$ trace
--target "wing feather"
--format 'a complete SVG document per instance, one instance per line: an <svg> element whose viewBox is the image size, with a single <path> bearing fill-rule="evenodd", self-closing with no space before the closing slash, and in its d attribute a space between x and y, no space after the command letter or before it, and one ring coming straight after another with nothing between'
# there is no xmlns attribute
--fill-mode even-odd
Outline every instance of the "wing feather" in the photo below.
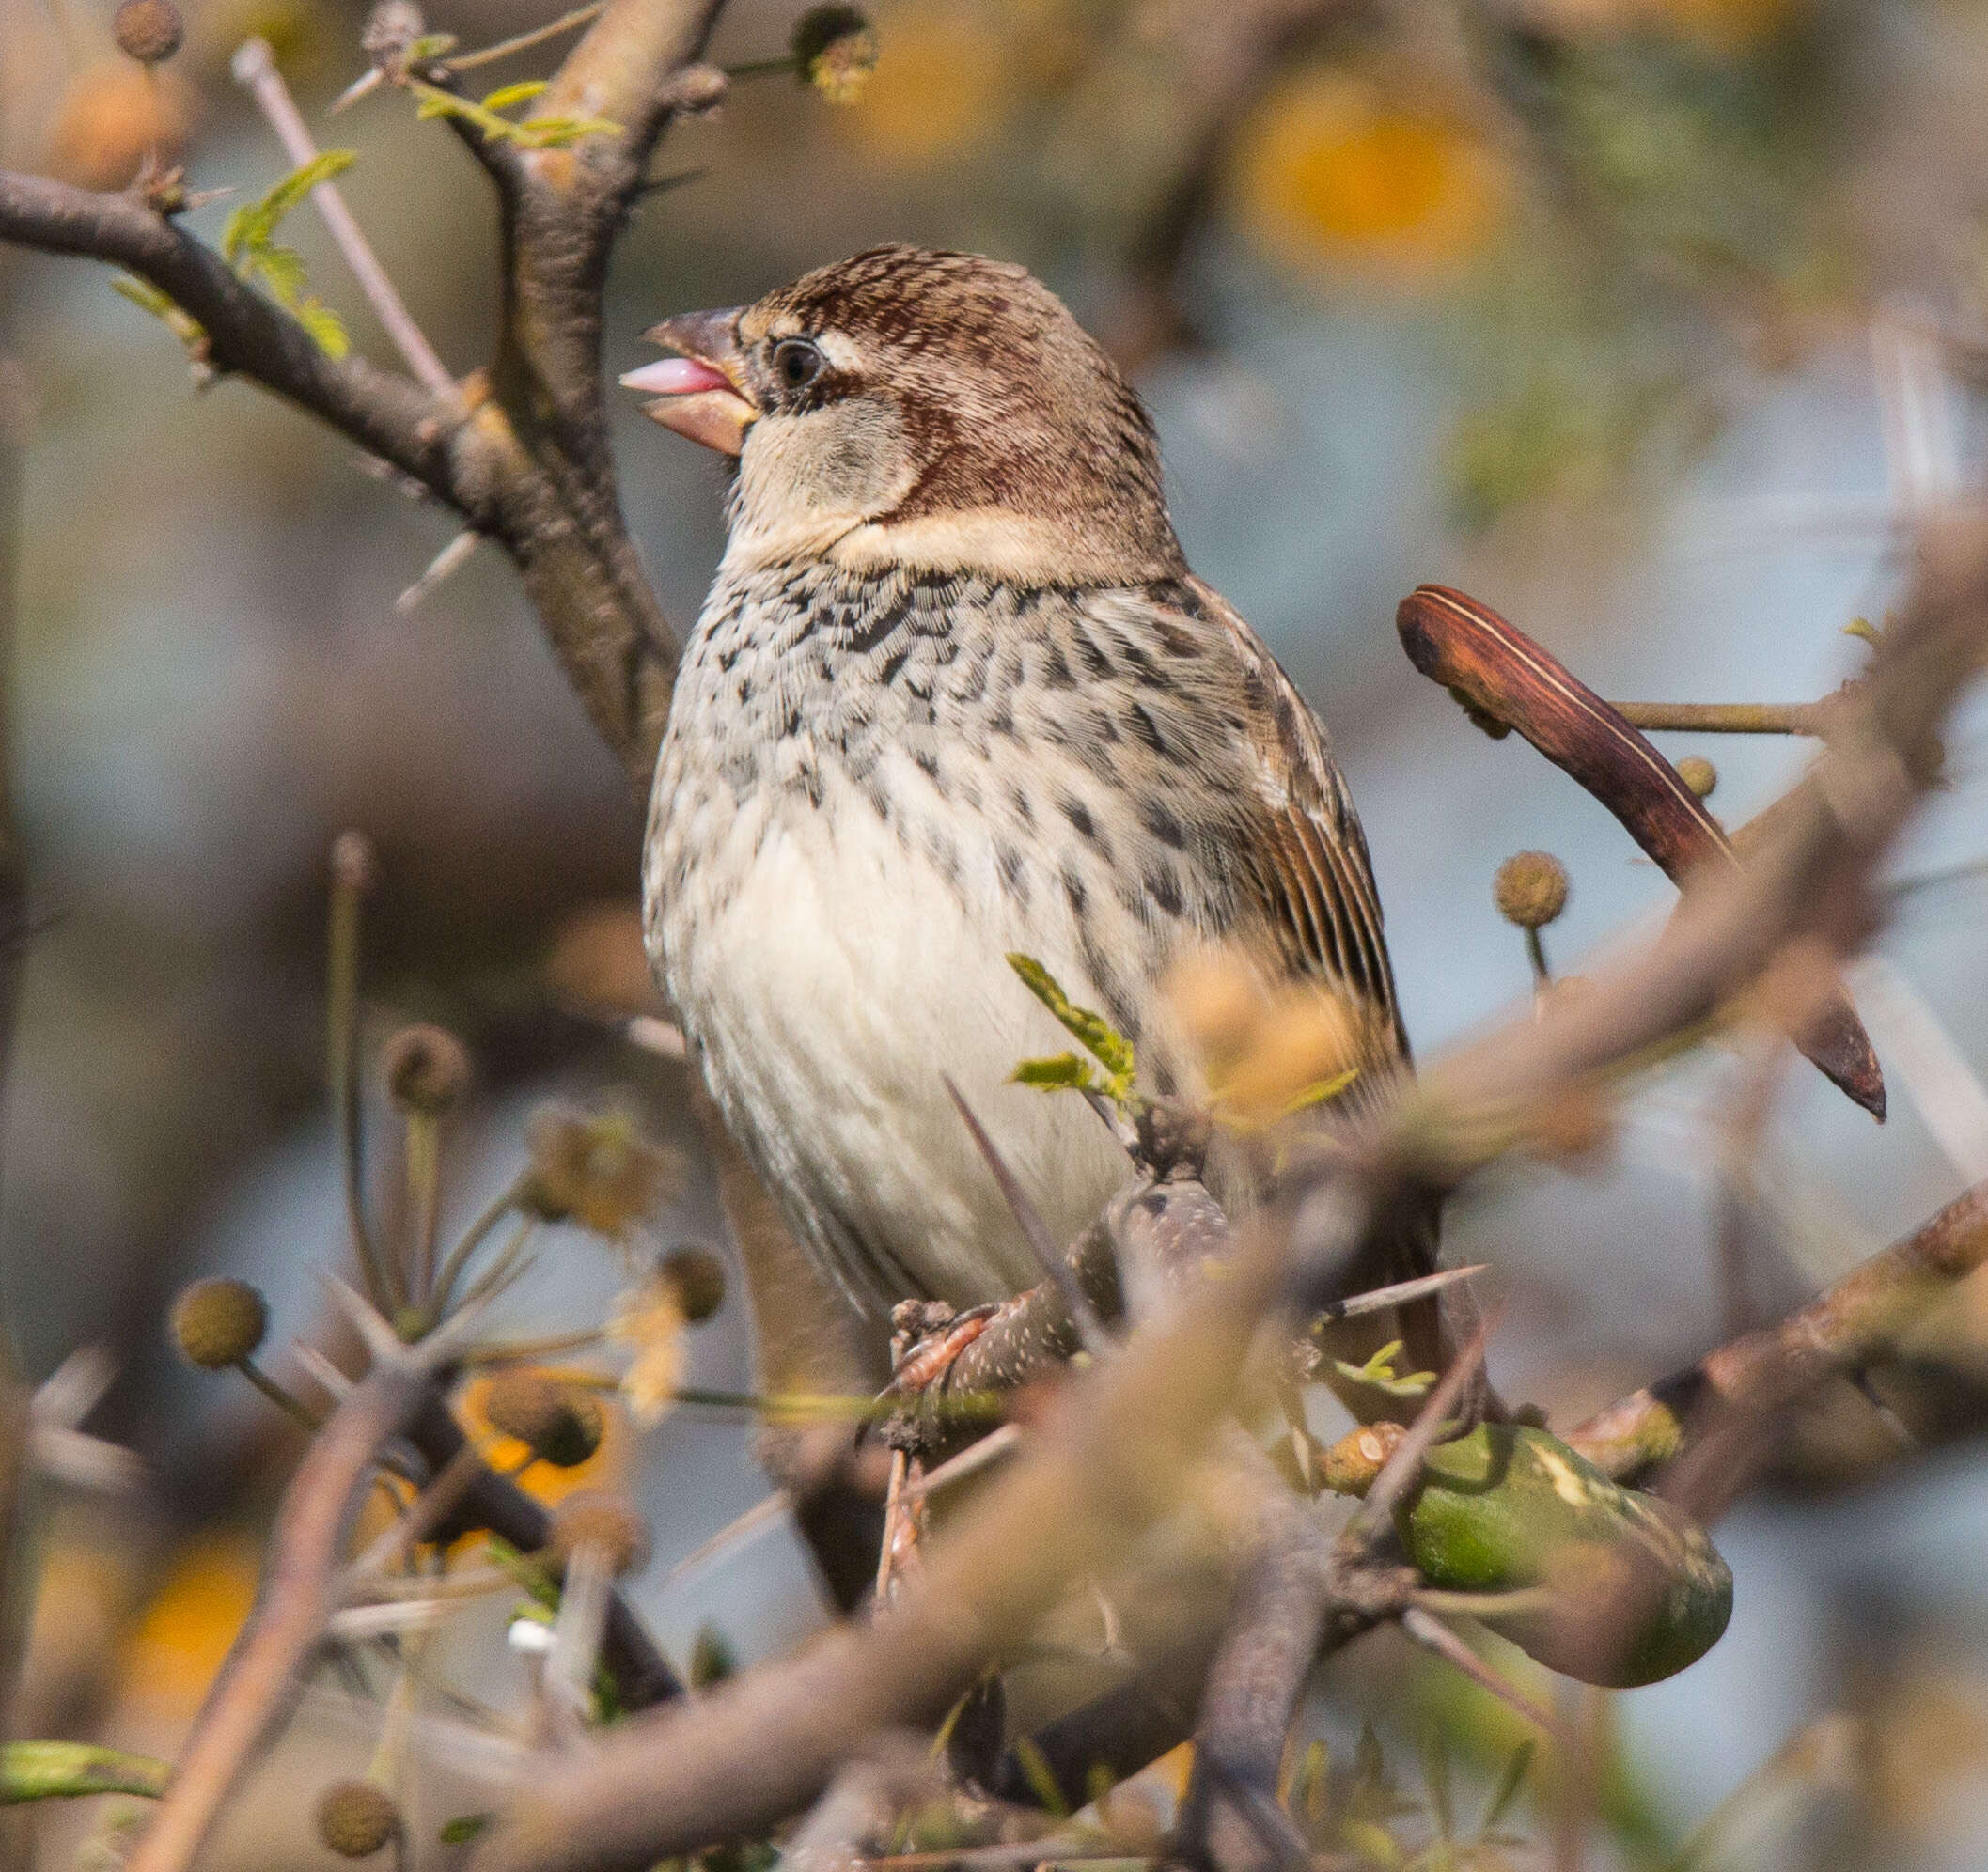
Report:
<svg viewBox="0 0 1988 1872"><path fill-rule="evenodd" d="M1344 984L1378 1008L1404 1057L1406 1049L1367 844L1320 723L1260 638L1220 596L1197 580L1191 586L1204 615L1221 627L1244 672L1245 736L1256 796L1251 815L1260 831L1245 868L1260 897L1260 907L1278 935L1292 973Z"/></svg>

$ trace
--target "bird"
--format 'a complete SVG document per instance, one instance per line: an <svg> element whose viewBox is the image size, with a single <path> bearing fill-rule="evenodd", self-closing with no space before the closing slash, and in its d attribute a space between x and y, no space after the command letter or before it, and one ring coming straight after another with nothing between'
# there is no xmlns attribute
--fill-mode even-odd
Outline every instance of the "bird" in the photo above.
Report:
<svg viewBox="0 0 1988 1872"><path fill-rule="evenodd" d="M656 422L730 459L724 556L681 660L658 760L643 850L644 930L652 965L724 1119L806 1250L873 1318L909 1298L983 1307L1037 1283L1041 1268L947 1092L952 1081L1057 1238L1072 1240L1129 1175L1122 1145L1082 1100L1013 1083L1016 1062L1069 1044L1008 960L1025 954L1131 1040L1148 1090L1191 1100L1205 1088L1166 984L1182 959L1215 945L1247 955L1272 979L1323 984L1368 1011L1379 1067L1408 1059L1370 851L1324 728L1258 634L1188 564L1166 507L1156 429L1135 390L1057 296L1024 267L969 254L889 244L821 268L745 306L669 317L644 335L674 354L622 376ZM1390 1278L1430 1271L1433 1233L1419 1228Z"/></svg>

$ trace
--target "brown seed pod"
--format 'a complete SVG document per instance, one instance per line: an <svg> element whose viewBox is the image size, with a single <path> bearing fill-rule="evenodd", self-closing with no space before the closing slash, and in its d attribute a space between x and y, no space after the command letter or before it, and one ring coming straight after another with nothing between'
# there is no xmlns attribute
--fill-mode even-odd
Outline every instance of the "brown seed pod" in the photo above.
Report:
<svg viewBox="0 0 1988 1872"><path fill-rule="evenodd" d="M720 1257L704 1248L687 1244L673 1251L662 1259L657 1273L674 1287L685 1319L694 1325L712 1318L722 1306L728 1286L725 1266Z"/></svg>
<svg viewBox="0 0 1988 1872"><path fill-rule="evenodd" d="M171 1336L181 1354L191 1363L205 1369L225 1369L251 1356L262 1343L268 1325L268 1307L260 1291L244 1282L230 1278L210 1278L190 1284L176 1299L170 1316Z"/></svg>
<svg viewBox="0 0 1988 1872"><path fill-rule="evenodd" d="M640 1514L625 1496L605 1490L583 1490L564 1498L553 1514L550 1548L562 1564L583 1547L597 1548L606 1556L611 1571L618 1577L641 1569L650 1556L650 1536Z"/></svg>
<svg viewBox="0 0 1988 1872"><path fill-rule="evenodd" d="M1715 789L1718 778L1717 769L1710 759L1700 756L1685 756L1675 763L1676 772L1699 799L1709 798Z"/></svg>
<svg viewBox="0 0 1988 1872"><path fill-rule="evenodd" d="M1495 873L1495 897L1498 910L1508 921L1523 928L1537 929L1554 922L1565 911L1570 890L1567 870L1556 857L1544 851L1526 850L1508 858Z"/></svg>
<svg viewBox="0 0 1988 1872"><path fill-rule="evenodd" d="M590 1459L599 1447L604 1431L604 1417L599 1400L585 1388L564 1384L541 1373L524 1369L503 1371L492 1381L484 1398L484 1413L493 1427L525 1444L537 1458L557 1468L573 1468Z"/></svg>
<svg viewBox="0 0 1988 1872"><path fill-rule="evenodd" d="M401 1833L401 1817L398 1804L386 1791L370 1781L354 1779L333 1783L321 1792L315 1809L315 1829L321 1843L342 1858L364 1858L381 1849Z"/></svg>
<svg viewBox="0 0 1988 1872"><path fill-rule="evenodd" d="M183 41L184 23L179 8L171 0L124 0L114 14L113 32L117 46L128 56L149 67L171 58Z"/></svg>
<svg viewBox="0 0 1988 1872"><path fill-rule="evenodd" d="M390 1098L403 1111L439 1116L458 1104L472 1080L469 1055L460 1039L445 1029L429 1023L400 1029L387 1041L381 1057L381 1071Z"/></svg>

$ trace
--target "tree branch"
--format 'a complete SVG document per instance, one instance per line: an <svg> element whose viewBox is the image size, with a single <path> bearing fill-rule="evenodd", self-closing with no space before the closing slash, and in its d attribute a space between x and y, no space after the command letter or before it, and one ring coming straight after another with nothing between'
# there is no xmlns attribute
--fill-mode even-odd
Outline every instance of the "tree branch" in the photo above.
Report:
<svg viewBox="0 0 1988 1872"><path fill-rule="evenodd" d="M450 453L462 413L398 375L380 370L357 356L331 358L294 318L237 277L219 254L132 195L91 192L42 178L0 171L0 239L52 253L89 257L121 267L160 289L203 327L215 368L242 375L311 413L468 514Z"/></svg>
<svg viewBox="0 0 1988 1872"><path fill-rule="evenodd" d="M611 1872L763 1829L814 1800L865 1734L935 1720L1001 1644L1032 1627L1071 1577L1094 1570L1169 1505L1215 1421L1226 1412L1259 1329L1294 1291L1315 1290L1317 1267L1345 1263L1396 1208L1452 1185L1527 1135L1528 1117L1586 1080L1690 1027L1797 940L1844 943L1862 927L1865 877L1918 796L1913 758L1978 663L1988 634L1988 529L1979 520L1929 534L1915 587L1833 743L1797 791L1784 825L1745 871L1693 880L1670 926L1649 949L1596 973L1589 994L1524 1015L1445 1061L1385 1107L1346 1123L1338 1150L1284 1226L1270 1215L1254 1222L1222 1272L1076 1383L1029 1448L963 1515L891 1615L861 1630L838 1629L794 1659L752 1671L690 1707L634 1719L567 1779L524 1802L478 1854L479 1872Z"/></svg>
<svg viewBox="0 0 1988 1872"><path fill-rule="evenodd" d="M1738 1412L1757 1418L1794 1401L1829 1376L1858 1372L1892 1354L1903 1335L1963 1280L1988 1263L1988 1184L1978 1184L1907 1236L1857 1268L1812 1302L1775 1324L1725 1344L1692 1365L1606 1408L1568 1434L1567 1442L1620 1481L1636 1481L1680 1456L1710 1420Z"/></svg>
<svg viewBox="0 0 1988 1872"><path fill-rule="evenodd" d="M170 1784L128 1863L129 1872L180 1872L193 1863L225 1802L258 1750L287 1714L301 1688L301 1677L337 1605L337 1568L352 1523L385 1445L407 1426L431 1393L438 1347L433 1344L380 1358L313 1440L283 1496L256 1603L195 1723Z"/></svg>

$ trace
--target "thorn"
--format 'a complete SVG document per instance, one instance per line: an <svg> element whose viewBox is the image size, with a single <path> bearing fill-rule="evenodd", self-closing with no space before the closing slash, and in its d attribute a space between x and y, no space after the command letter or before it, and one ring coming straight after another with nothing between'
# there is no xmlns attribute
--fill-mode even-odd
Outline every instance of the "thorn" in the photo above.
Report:
<svg viewBox="0 0 1988 1872"><path fill-rule="evenodd" d="M352 1323L372 1360L377 1364L397 1361L405 1355L408 1349L386 1318L363 1296L341 1278L321 1269L318 1272L321 1281Z"/></svg>
<svg viewBox="0 0 1988 1872"><path fill-rule="evenodd" d="M1333 1323L1384 1310L1420 1299L1487 1271L1489 1264L1473 1264L1463 1268L1440 1270L1431 1274L1372 1289L1334 1302L1321 1310L1320 1320Z"/></svg>
<svg viewBox="0 0 1988 1872"><path fill-rule="evenodd" d="M471 555L480 537L476 531L465 529L455 536L436 555L417 580L399 594L395 602L396 613L405 616L416 609L427 596L464 564Z"/></svg>
<svg viewBox="0 0 1988 1872"><path fill-rule="evenodd" d="M1399 1614L1401 1629L1412 1640L1441 1658L1548 1735L1561 1749L1572 1752L1577 1744L1554 1716L1536 1704L1477 1656L1463 1640L1426 1609L1409 1605Z"/></svg>
<svg viewBox="0 0 1988 1872"><path fill-rule="evenodd" d="M1057 1286L1085 1349L1096 1357L1110 1353L1111 1342L1066 1257L1040 1214L948 1074L942 1074L946 1086L1044 1272Z"/></svg>
<svg viewBox="0 0 1988 1872"><path fill-rule="evenodd" d="M384 74L378 66L371 68L338 95L327 108L326 115L339 114L376 88L384 82Z"/></svg>

